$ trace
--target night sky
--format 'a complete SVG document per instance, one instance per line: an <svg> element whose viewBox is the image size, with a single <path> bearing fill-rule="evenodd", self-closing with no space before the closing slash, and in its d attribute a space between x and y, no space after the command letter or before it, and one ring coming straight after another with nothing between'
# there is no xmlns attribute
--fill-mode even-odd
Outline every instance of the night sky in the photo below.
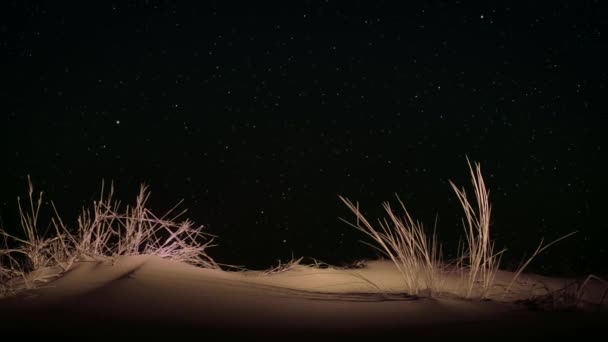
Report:
<svg viewBox="0 0 608 342"><path fill-rule="evenodd" d="M3 1L0 9L1 113L0 219L4 228L13 232L18 219L17 196L27 195L27 177L55 203L64 221L73 228L80 209L99 197L102 180L114 182L118 199L131 204L142 182L150 185L150 207L161 214L182 200L188 217L218 236L209 254L219 262L263 269L302 255L335 264L376 256L363 235L339 219L354 219L338 195L358 201L370 219L383 217L382 201L396 202L395 193L430 231L435 222L448 257L457 248L457 238L462 236L461 209L447 180L470 187L467 158L481 163L493 207L492 235L499 248L509 248L502 260L505 268L514 268L524 255L530 255L543 237L550 241L575 230L579 233L550 248L530 265L530 270L552 275L607 274L606 169L601 133L606 127L608 66L608 15L600 1L502 2L428 1L396 8L383 2L293 1L283 9L256 2L244 7L239 3L204 1L205 5L152 0L62 4L58 2Z"/></svg>

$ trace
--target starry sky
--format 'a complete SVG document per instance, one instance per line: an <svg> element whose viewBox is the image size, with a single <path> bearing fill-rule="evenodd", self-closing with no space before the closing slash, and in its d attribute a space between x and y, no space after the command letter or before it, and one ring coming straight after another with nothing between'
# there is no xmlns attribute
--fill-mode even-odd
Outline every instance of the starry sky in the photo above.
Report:
<svg viewBox="0 0 608 342"><path fill-rule="evenodd" d="M470 188L467 159L481 163L493 207L492 234L499 248L509 248L502 260L505 268L514 267L544 239L550 241L573 231L579 232L548 250L529 265L532 271L558 275L608 274L607 224L605 218L606 169L601 134L606 125L608 11L598 1L502 2L429 1L396 7L383 2L296 1L283 8L257 3L248 7L239 3L206 1L194 7L188 2L132 0L69 4L54 2L3 1L0 9L1 113L0 219L4 228L11 231L18 221L16 198L27 194L27 177L56 205L65 222L73 227L80 209L99 197L102 180L114 182L117 198L131 204L142 182L150 186L150 207L161 214L180 201L189 218L219 237L209 254L219 262L261 269L302 255L335 264L377 257L362 234L339 219L354 219L338 195L357 201L370 219L384 217L381 202L402 199L414 217L431 230L435 223L448 257L462 235L461 210L448 181Z"/></svg>

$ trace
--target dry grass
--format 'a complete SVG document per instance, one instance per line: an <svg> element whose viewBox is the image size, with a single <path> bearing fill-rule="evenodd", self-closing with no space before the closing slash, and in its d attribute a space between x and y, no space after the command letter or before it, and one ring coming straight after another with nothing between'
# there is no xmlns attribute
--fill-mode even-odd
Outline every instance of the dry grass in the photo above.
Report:
<svg viewBox="0 0 608 342"><path fill-rule="evenodd" d="M385 220L379 221L380 229L376 229L363 215L359 210L358 204L354 204L349 200L341 196L340 198L356 216L357 224L347 223L371 237L380 246L379 250L387 255L397 267L403 279L407 292L413 295L418 295L422 291L428 291L433 292L436 288L436 276L438 272L440 256L440 247L434 234L432 239L428 239L421 224L413 220L402 201L399 201L404 212L404 217L398 217L392 209L389 203L385 202L383 206L391 222Z"/></svg>
<svg viewBox="0 0 608 342"><path fill-rule="evenodd" d="M605 303L608 297L608 281L605 280L595 275L591 274L583 280L576 280L557 290L551 290L545 286L546 293L542 295L536 295L519 302L534 310L545 311L576 311L580 310L587 311L601 311L606 309ZM588 291L593 281L597 287L601 287L601 290ZM595 297L593 293L597 294Z"/></svg>
<svg viewBox="0 0 608 342"><path fill-rule="evenodd" d="M112 201L113 189L111 189L105 200L102 198L94 204L92 212L83 211L78 221L78 235L69 235L76 250L80 256L88 256L92 257L105 256L113 257L128 255L153 255L198 266L217 269L218 265L204 252L212 243L211 235L202 233L203 226L195 227L190 220L178 221L185 211L173 215L176 206L162 216L157 216L145 207L150 196L146 186L142 185L133 207L127 206L122 214L118 202Z"/></svg>
<svg viewBox="0 0 608 342"><path fill-rule="evenodd" d="M303 257L301 257L297 259L293 258L289 261L286 263L282 263L279 259L279 261L278 265L270 268L262 272L263 275L272 275L282 273L288 271L301 264Z"/></svg>
<svg viewBox="0 0 608 342"><path fill-rule="evenodd" d="M103 184L100 198L88 209L83 209L77 221L76 229L72 230L62 221L54 205L50 226L52 235L39 234L38 222L43 193L34 196L33 183L29 182L28 200L24 205L18 197L20 220L23 236L19 237L9 234L0 226L0 296L35 286L41 279L38 273L48 277L48 268L59 274L71 268L74 262L105 259L113 260L119 256L134 255L154 255L207 268L220 268L206 253L206 249L212 246L213 237L202 232L203 226L196 227L188 220L179 219L185 212L174 213L177 205L162 216L157 216L146 207L150 195L146 186L142 185L133 205L122 208L119 202L113 199L114 190L112 185L106 195ZM412 217L401 200L397 197L402 214L398 214L387 201L382 205L388 217L378 221L378 226L372 225L359 210L359 204L338 196L355 215L356 223L348 223L374 240L377 246L372 246L390 258L400 273L406 292L412 295L427 295L448 294L471 298L475 297L486 298L494 286L495 278L503 251L495 252L494 243L490 237L491 209L488 190L484 182L479 164L472 165L467 159L475 199L469 198L465 189L450 183L464 211L463 223L466 240L459 250L459 256L453 264L444 262L435 229L428 237L422 224ZM529 264L533 258L550 246L573 234L569 234L544 246L542 242L530 258L520 266L504 293L509 293L511 286ZM277 266L265 271L266 275L281 273L301 264L301 258Z"/></svg>
<svg viewBox="0 0 608 342"><path fill-rule="evenodd" d="M135 255L152 255L209 268L219 267L206 253L206 249L212 246L212 236L202 232L203 226L195 227L190 220L179 220L185 211L174 214L177 205L162 216L158 216L146 207L150 194L146 186L142 185L133 205L122 209L119 202L113 199L113 186L106 195L102 184L101 198L93 203L92 209L83 209L77 221L77 228L75 232L70 231L59 216L54 205L51 223L53 230L52 236L39 235L38 221L42 198L42 191L35 197L32 183L29 180L28 204L24 207L18 198L21 228L24 236L18 237L10 234L0 227L0 232L4 245L0 250L0 295L13 293L18 290L34 286L36 280L27 276L35 271L44 268L56 268L60 272L68 270L74 262L91 260L108 259L112 260L120 256ZM21 279L19 289L14 289L15 279Z"/></svg>
<svg viewBox="0 0 608 342"><path fill-rule="evenodd" d="M508 293L515 282L524 270L534 258L545 250L552 245L570 236L575 234L577 232L572 232L568 234L559 238L544 246L543 245L544 240L542 239L537 248L530 258L529 258L523 263L518 268L514 276L511 281L508 285L505 292Z"/></svg>
<svg viewBox="0 0 608 342"><path fill-rule="evenodd" d="M427 237L422 225L411 217L403 203L399 200L404 214L401 218L395 214L388 203L383 204L389 219L379 220L379 228L374 227L361 213L358 205L343 197L339 197L355 215L357 223L348 223L372 238L378 246L372 246L389 257L402 275L406 291L414 295L424 292L432 296L435 292L450 293L469 298L487 298L494 285L502 254L505 250L495 252L494 243L490 237L491 209L488 190L482 176L480 164L475 162L474 168L467 158L475 200L469 198L464 188L458 188L451 180L450 183L464 211L463 225L466 239L464 245L459 246L459 256L453 266L445 262L441 259L441 248L434 230L431 238ZM553 244L573 234L571 233L554 241L543 248L542 243L533 255L516 272L511 282L511 285L535 256ZM445 280L448 275L457 277L460 285L448 287Z"/></svg>
<svg viewBox="0 0 608 342"><path fill-rule="evenodd" d="M481 281L481 297L485 298L492 285L500 262L500 256L504 250L497 253L494 252L494 243L490 238L490 229L491 207L489 200L489 192L485 185L481 172L480 164L475 163L475 171L467 159L476 201L476 207L471 203L464 188L459 189L454 183L450 181L450 185L456 194L465 214L464 226L467 248L461 255L462 259L465 263L460 267L465 267L469 270L466 273L466 298L471 297L476 283Z"/></svg>

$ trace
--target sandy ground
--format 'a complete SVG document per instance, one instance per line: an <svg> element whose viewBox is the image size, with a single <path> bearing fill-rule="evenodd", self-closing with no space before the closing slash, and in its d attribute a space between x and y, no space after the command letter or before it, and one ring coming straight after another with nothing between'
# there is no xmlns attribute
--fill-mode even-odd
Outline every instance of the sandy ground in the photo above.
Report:
<svg viewBox="0 0 608 342"><path fill-rule="evenodd" d="M582 309L574 311L549 311L517 302L519 300L575 287L572 279L558 279L525 274L515 285L511 293L505 296L504 288L513 275L508 272L500 272L490 300L465 300L444 294L431 298L404 295L399 274L393 265L384 261L369 262L361 269L314 268L298 265L286 271L272 274L252 271L239 272L203 269L151 256L132 256L118 259L114 262L80 262L65 274L20 295L0 300L0 336L39 337L64 336L85 336L89 339L127 338L133 336L146 336L153 339L183 337L224 339L228 337L306 339L314 338L331 339L338 337L386 338L396 336L402 339L415 337L436 338L473 337L494 338L544 337L608 335L608 308L597 305L606 288L601 282L590 282L582 294ZM444 285L446 289L459 286L448 277Z"/></svg>

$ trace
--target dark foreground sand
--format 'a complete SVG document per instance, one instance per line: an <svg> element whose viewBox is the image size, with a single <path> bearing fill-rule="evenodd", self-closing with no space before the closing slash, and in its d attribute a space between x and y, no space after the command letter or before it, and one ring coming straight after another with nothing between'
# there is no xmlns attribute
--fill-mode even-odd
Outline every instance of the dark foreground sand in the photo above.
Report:
<svg viewBox="0 0 608 342"><path fill-rule="evenodd" d="M468 337L479 339L541 340L562 337L568 338L602 340L608 337L608 312L601 308L592 312L557 312L535 311L513 302L473 301L445 298L421 298L397 294L381 294L361 291L361 283L345 282L344 274L328 271L292 270L279 275L263 276L215 270L204 270L152 257L131 257L113 265L94 263L82 264L41 288L16 297L0 300L0 335L3 341L29 336L49 340L54 337L84 337L88 340L124 340L133 337L144 337L148 340L172 340L183 337L204 341L236 337L240 340L274 340L278 338L293 340L331 340L337 338L364 338L371 341L393 337L405 342L413 338L450 339Z"/></svg>
<svg viewBox="0 0 608 342"><path fill-rule="evenodd" d="M89 340L122 340L129 337L149 337L154 339L170 339L180 337L193 337L201 340L230 338L265 339L286 338L300 340L307 340L311 338L326 340L339 337L363 338L373 340L394 337L404 341L413 338L458 338L469 337L493 339L506 339L557 338L562 337L579 339L588 338L601 341L607 337L608 316L604 314L588 314L570 312L509 315L463 322L438 322L425 324L367 327L364 322L353 322L352 329L334 328L331 320L320 323L313 318L301 320L295 324L289 320L288 314L282 319L267 320L253 317L246 322L236 320L224 322L209 323L206 316L201 322L186 322L179 319L148 320L135 317L118 319L117 318L64 308L16 314L0 315L3 339L11 337L32 337L49 339L55 337L85 337Z"/></svg>

